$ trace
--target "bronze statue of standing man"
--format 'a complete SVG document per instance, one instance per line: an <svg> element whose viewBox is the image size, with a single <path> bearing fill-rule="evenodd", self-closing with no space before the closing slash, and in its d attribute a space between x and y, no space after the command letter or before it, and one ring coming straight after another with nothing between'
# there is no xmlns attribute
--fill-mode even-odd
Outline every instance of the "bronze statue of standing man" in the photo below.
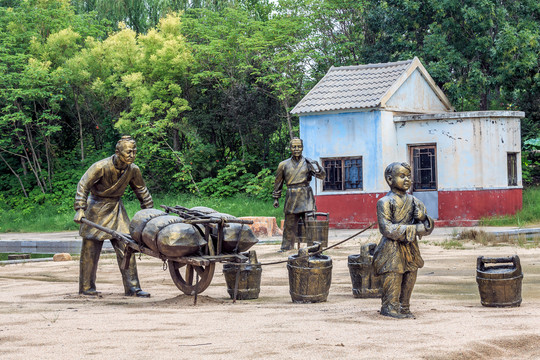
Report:
<svg viewBox="0 0 540 360"><path fill-rule="evenodd" d="M423 267L424 263L419 251L418 239L422 236L431 234L434 228L433 219L428 216L424 204L417 198L407 193L411 185L411 169L409 164L405 163L394 162L386 167L384 177L391 189L386 195L377 202L377 215L379 228L382 238L375 250L373 258L373 266L377 275L382 275L383 281L381 315L397 318L415 318L410 309L410 300L416 280L418 268Z"/></svg>
<svg viewBox="0 0 540 360"><path fill-rule="evenodd" d="M76 211L74 221L81 224L79 233L83 239L80 258L79 293L92 296L98 295L95 284L99 258L104 240L110 240L115 251L119 267L124 257L125 249L122 243L103 232L81 222L82 217L113 230L123 233L129 233L129 219L121 199L128 184L136 195L143 209L153 207L152 198L143 180L140 169L134 164L137 149L135 141L129 136L124 136L117 142L115 154L90 166L78 183L74 207ZM149 293L141 290L136 265L135 255L133 253L129 263L129 269L120 269L126 296L150 297Z"/></svg>
<svg viewBox="0 0 540 360"><path fill-rule="evenodd" d="M299 138L291 138L290 146L292 157L281 162L278 166L276 173L273 195L274 201L274 207L278 208L284 182L287 187L286 197L284 207L284 213L285 217L284 226L283 237L280 251L286 251L292 249L294 245L301 233L305 233L305 213L316 211L314 195L310 183L312 176L320 179L324 179L326 175L325 170L316 161L308 159L302 156L303 148L303 141Z"/></svg>

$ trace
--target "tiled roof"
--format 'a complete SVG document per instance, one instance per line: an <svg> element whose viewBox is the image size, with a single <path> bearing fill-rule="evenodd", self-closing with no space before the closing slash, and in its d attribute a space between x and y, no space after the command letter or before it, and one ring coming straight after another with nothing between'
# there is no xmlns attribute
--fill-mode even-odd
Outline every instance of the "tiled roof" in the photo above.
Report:
<svg viewBox="0 0 540 360"><path fill-rule="evenodd" d="M378 64L338 67L331 67L328 72L317 84L295 107L291 112L297 114L339 110L373 108L380 106L381 99L406 70L414 60L407 60L398 62Z"/></svg>

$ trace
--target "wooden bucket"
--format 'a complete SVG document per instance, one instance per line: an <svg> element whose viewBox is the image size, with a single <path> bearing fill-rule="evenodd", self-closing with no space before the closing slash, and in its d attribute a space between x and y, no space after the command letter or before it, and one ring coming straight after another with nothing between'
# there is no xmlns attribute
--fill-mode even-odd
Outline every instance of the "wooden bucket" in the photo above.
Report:
<svg viewBox="0 0 540 360"><path fill-rule="evenodd" d="M225 277L228 293L233 300L247 300L259 298L262 269L261 265L257 260L255 251L249 251L249 263L237 264L225 263L223 266L223 273ZM237 288L236 299L235 296L235 289L237 283Z"/></svg>
<svg viewBox="0 0 540 360"><path fill-rule="evenodd" d="M488 307L515 307L520 306L522 300L521 295L522 280L523 276L519 257L515 254L514 256L502 258L488 258L481 256L477 258L477 274L476 278L478 285L482 305ZM486 266L486 264L501 264L497 265Z"/></svg>
<svg viewBox="0 0 540 360"><path fill-rule="evenodd" d="M348 266L351 278L353 296L356 298L380 298L382 294L382 277L376 275L372 265L373 255L377 245L373 243L362 245L360 254L350 255L348 257Z"/></svg>
<svg viewBox="0 0 540 360"><path fill-rule="evenodd" d="M309 255L309 252L316 252L320 247L319 243L309 248L301 248L297 255L293 255L289 256L287 265L289 276L290 294L293 302L298 303L308 303L325 302L328 296L331 283L332 267L332 259L328 256L319 254Z"/></svg>
<svg viewBox="0 0 540 360"><path fill-rule="evenodd" d="M316 242L320 243L323 248L329 247L328 246L329 220L329 214L327 213L313 212L315 213L308 213L306 216L306 242L307 246L311 246ZM317 219L318 216L323 216L327 219L323 220Z"/></svg>

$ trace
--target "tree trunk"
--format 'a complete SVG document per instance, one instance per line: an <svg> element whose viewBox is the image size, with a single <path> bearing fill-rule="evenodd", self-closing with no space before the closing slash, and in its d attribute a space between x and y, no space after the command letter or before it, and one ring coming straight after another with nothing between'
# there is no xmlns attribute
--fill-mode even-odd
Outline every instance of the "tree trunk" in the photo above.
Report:
<svg viewBox="0 0 540 360"><path fill-rule="evenodd" d="M285 99L282 101L286 115L287 122L289 131L290 139L291 141L294 136L293 135L293 134L291 118L288 108L289 108L287 99Z"/></svg>
<svg viewBox="0 0 540 360"><path fill-rule="evenodd" d="M80 110L78 100L78 92L73 87L74 98L77 115L79 124L80 148L81 146L81 162L84 162L84 150L83 131L82 120L80 114Z"/></svg>
<svg viewBox="0 0 540 360"><path fill-rule="evenodd" d="M179 151L180 149L180 143L179 130L177 129L173 129L173 147L174 151Z"/></svg>
<svg viewBox="0 0 540 360"><path fill-rule="evenodd" d="M28 141L28 146L30 147L32 158L31 162L26 150L23 146L29 165L36 178L37 183L41 190L45 194L46 192L45 185L40 177L41 172L41 168L38 160L36 154L33 144L33 142L31 134L27 124L25 124L25 129Z"/></svg>
<svg viewBox="0 0 540 360"><path fill-rule="evenodd" d="M26 164L24 157L20 157L21 165L21 166L23 170L23 176L26 176L27 175L27 171Z"/></svg>
<svg viewBox="0 0 540 360"><path fill-rule="evenodd" d="M238 126L238 131L240 138L241 141L242 155L241 161L243 162L245 161L246 149L244 138L244 137L241 130L240 126Z"/></svg>
<svg viewBox="0 0 540 360"><path fill-rule="evenodd" d="M28 195L25 188L23 183L19 176L9 164L1 154L0 153L0 157L3 161L8 167L18 180L25 197L28 198Z"/></svg>
<svg viewBox="0 0 540 360"><path fill-rule="evenodd" d="M46 153L47 165L48 177L49 189L52 190L52 179L53 175L52 162L51 157L52 159L52 151L50 143L50 139L46 136L44 137L45 141L45 147Z"/></svg>
<svg viewBox="0 0 540 360"><path fill-rule="evenodd" d="M488 101L488 97L489 91L486 89L485 91L481 93L480 98L480 111L487 111L489 107Z"/></svg>

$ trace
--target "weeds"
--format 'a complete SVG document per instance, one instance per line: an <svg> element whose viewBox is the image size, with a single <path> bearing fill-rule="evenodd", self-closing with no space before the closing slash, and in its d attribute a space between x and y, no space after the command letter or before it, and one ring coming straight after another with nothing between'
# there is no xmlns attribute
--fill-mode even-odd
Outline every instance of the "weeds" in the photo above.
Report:
<svg viewBox="0 0 540 360"><path fill-rule="evenodd" d="M462 231L457 235L456 239L461 240L468 240L481 245L485 246L508 245L512 245L527 248L534 248L540 246L540 235L528 236L524 234L519 234L515 235L505 234L497 235L480 230L474 229L467 229Z"/></svg>
<svg viewBox="0 0 540 360"><path fill-rule="evenodd" d="M464 249L464 243L456 239L451 239L440 242L434 242L433 244L441 247L446 250L453 249Z"/></svg>

